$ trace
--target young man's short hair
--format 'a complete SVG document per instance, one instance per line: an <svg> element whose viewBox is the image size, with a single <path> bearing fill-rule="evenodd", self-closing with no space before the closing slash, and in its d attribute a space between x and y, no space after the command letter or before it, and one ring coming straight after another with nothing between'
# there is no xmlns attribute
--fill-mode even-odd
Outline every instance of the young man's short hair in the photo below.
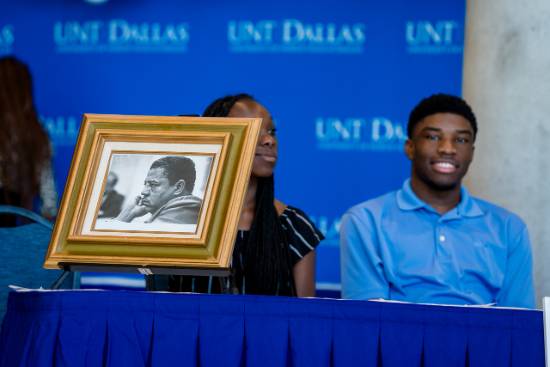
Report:
<svg viewBox="0 0 550 367"><path fill-rule="evenodd" d="M411 139L416 125L425 118L431 115L439 113L451 113L459 115L465 118L470 124L474 133L474 141L477 134L477 120L470 106L461 98L456 96L440 93L439 94L435 94L421 100L410 113L407 129L408 138Z"/></svg>

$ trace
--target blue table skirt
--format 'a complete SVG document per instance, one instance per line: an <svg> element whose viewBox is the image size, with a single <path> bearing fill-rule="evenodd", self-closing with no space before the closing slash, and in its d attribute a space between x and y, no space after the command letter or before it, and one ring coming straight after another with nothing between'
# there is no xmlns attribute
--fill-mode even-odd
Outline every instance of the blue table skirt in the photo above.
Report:
<svg viewBox="0 0 550 367"><path fill-rule="evenodd" d="M62 291L58 292L11 292L0 336L0 366L296 366L472 366L544 366L544 349L542 311L468 308L322 299L297 299L277 297L209 295L114 291Z"/></svg>

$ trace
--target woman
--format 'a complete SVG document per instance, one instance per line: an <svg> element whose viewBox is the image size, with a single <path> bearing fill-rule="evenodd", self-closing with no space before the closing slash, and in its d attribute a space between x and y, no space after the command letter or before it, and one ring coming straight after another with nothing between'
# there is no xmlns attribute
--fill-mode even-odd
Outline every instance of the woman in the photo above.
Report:
<svg viewBox="0 0 550 367"><path fill-rule="evenodd" d="M32 210L34 200L38 195L41 200L41 214L51 220L56 214L57 208L57 197L54 185L50 161L51 157L49 138L40 124L33 101L32 88L32 78L29 70L26 65L14 57L1 57L0 62L0 204L5 204L22 207ZM0 225L9 225L14 224L12 219L1 216Z"/></svg>
<svg viewBox="0 0 550 367"><path fill-rule="evenodd" d="M217 99L207 107L203 116L214 117L263 118L260 135L253 163L252 171L238 227L238 232L232 259L232 272L230 288L236 293L251 294L282 295L306 297L315 295L315 248L324 237L320 232L301 210L284 204L274 198L274 184L273 173L278 156L276 130L270 113L250 95L240 94ZM192 290L186 278L173 278L172 289L181 290ZM197 279L191 279L196 289L201 288Z"/></svg>

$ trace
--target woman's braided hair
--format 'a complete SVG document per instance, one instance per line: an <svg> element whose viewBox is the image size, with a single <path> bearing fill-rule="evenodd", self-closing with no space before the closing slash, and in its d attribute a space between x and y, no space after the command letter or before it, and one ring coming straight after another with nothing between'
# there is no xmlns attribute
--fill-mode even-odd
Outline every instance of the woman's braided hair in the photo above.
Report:
<svg viewBox="0 0 550 367"><path fill-rule="evenodd" d="M274 177L269 177L257 177L258 187L257 186L255 212L247 243L239 255L243 256L243 274L246 284L246 293L251 294L284 295L296 296L288 243L281 221L274 205ZM231 109L238 101L247 100L256 102L254 98L250 95L242 93L219 98L210 104L202 115L206 117L225 117L229 115Z"/></svg>

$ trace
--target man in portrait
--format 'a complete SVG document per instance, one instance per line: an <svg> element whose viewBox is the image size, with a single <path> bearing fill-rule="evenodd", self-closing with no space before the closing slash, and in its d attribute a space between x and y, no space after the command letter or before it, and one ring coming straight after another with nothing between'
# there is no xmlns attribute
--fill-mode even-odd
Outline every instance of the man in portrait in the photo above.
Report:
<svg viewBox="0 0 550 367"><path fill-rule="evenodd" d="M121 211L125 196L116 191L115 187L118 181L118 175L113 172L109 172L106 182L105 186L105 190L102 199L102 203L98 215L99 218L114 218L118 216Z"/></svg>
<svg viewBox="0 0 550 367"><path fill-rule="evenodd" d="M459 97L437 94L422 100L410 114L404 151L411 162L411 175L400 189L354 206L343 217L341 227L341 265L343 298L374 299L379 298L411 302L471 305L494 304L498 306L506 306L531 308L535 306L533 285L531 248L526 225L517 215L486 201L471 196L461 183L473 158L477 129L477 121L469 105Z"/></svg>
<svg viewBox="0 0 550 367"><path fill-rule="evenodd" d="M116 219L125 222L130 222L149 213L151 216L144 223L152 223L197 224L200 208L203 200L191 194L194 188L196 176L195 164L190 158L181 156L166 156L153 162L144 181L144 186L140 195L136 197L132 204L125 208Z"/></svg>

